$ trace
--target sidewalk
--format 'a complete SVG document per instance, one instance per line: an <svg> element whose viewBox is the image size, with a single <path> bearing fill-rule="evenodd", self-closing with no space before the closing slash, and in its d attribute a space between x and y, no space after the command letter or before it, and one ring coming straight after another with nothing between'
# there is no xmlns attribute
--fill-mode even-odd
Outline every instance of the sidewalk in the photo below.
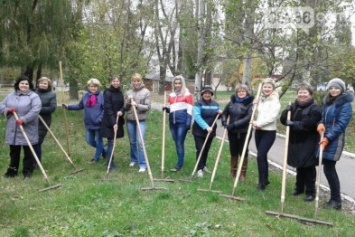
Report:
<svg viewBox="0 0 355 237"><path fill-rule="evenodd" d="M342 194L343 198L355 204L355 174L354 176L355 169L355 154L344 151L341 158L337 163L336 168L339 176L341 187ZM284 156L285 145L285 141L284 136L278 135L274 144L268 154L269 163L277 168L282 169ZM249 155L256 157L256 150L254 140L253 135L249 147ZM322 169L321 174L321 188L329 191L328 183L326 179ZM223 128L218 123L217 136L221 140L223 133ZM152 102L152 108L161 111L162 105L159 103ZM288 166L288 173L295 175L295 169Z"/></svg>
<svg viewBox="0 0 355 237"><path fill-rule="evenodd" d="M341 159L337 162L336 167L337 171L340 181L342 196L345 199L355 204L355 177L354 173L355 169L355 154L347 152L343 152ZM283 135L278 135L275 142L269 152L268 155L269 164L270 164L282 170L283 164L285 145L285 140ZM256 157L256 153L255 141L252 133L252 138L249 145L249 155ZM321 173L321 188L329 191L328 183L325 177L322 168ZM217 130L217 136L221 139L223 133L223 129L220 125ZM295 168L288 166L288 173L295 175Z"/></svg>

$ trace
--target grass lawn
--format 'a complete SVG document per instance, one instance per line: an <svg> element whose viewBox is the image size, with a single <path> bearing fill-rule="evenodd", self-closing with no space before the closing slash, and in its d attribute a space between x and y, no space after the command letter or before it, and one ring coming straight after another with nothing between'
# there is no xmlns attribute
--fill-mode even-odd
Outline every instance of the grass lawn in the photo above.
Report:
<svg viewBox="0 0 355 237"><path fill-rule="evenodd" d="M191 182L179 182L178 179L189 178L195 164L194 142L190 131L186 141L186 157L184 169L177 173L166 172L161 176L161 145L162 117L160 111L152 111L149 116L146 138L146 147L153 175L157 178L168 177L175 179L174 183L154 183L159 187L166 187L167 191L140 191L140 187L151 187L148 173L138 173L136 168L129 168L129 145L126 137L117 141L115 156L118 169L108 175L112 181L101 182L107 170L103 161L93 165L88 164L88 160L92 158L93 150L84 142L82 112L67 112L70 123L70 154L76 166L85 170L75 175L69 175L74 170L49 134L44 144L43 164L48 174L51 185L62 184L59 189L42 192L37 190L48 186L40 171L36 170L33 177L24 181L21 176L13 179L1 178L0 206L1 210L0 221L0 236L10 237L45 236L60 236L89 237L138 236L258 236L354 236L355 217L349 213L322 209L327 197L321 197L318 219L333 223L334 227L301 223L295 220L266 215L265 211L280 211L280 199L281 177L280 172L270 172L271 183L266 191L261 193L256 190L257 172L255 160L251 158L246 181L238 185L236 195L245 198L245 201L232 201L213 193L200 192L196 189L209 187L210 175L206 174L203 178L193 178ZM294 184L294 177L288 176L284 213L313 218L314 203L305 203L302 197L291 197ZM212 189L220 190L227 194L231 194L234 180L229 177L229 154L226 143ZM66 148L65 127L62 111L59 107L54 116L52 131ZM3 116L0 121L1 136L0 141L0 172L5 173L8 163L8 147L4 143L4 130L5 122ZM167 129L166 150L166 170L172 168L176 161L174 146L169 132ZM216 139L211 147L208 165L212 170L220 142Z"/></svg>

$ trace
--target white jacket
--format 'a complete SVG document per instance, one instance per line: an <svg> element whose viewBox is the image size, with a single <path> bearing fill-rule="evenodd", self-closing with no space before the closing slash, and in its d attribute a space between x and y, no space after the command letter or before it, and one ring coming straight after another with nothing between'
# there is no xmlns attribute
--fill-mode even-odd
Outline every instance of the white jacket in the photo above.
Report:
<svg viewBox="0 0 355 237"><path fill-rule="evenodd" d="M258 103L257 108L257 116L256 125L262 129L260 130L276 131L276 122L279 116L279 113L281 106L279 99L278 93L274 90L269 96L265 97L261 97Z"/></svg>

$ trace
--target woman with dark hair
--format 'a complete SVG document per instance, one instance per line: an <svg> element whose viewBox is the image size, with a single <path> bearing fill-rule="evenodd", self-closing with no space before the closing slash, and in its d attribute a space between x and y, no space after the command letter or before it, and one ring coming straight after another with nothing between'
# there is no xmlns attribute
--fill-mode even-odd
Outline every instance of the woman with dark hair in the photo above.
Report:
<svg viewBox="0 0 355 237"><path fill-rule="evenodd" d="M229 102L226 106L223 112L222 119L222 125L227 128L228 134L230 153L231 157L230 164L230 175L233 179L236 175L237 167L238 163L238 159L242 154L243 149L246 141L247 133L252 113L252 107L254 98L255 97L249 94L249 89L245 84L240 84L235 87L235 94L231 96L231 98ZM240 180L244 181L246 176L248 161L248 150L246 150L245 156L242 165ZM229 122L227 125L227 119L229 116ZM251 137L251 135L248 142L248 146Z"/></svg>
<svg viewBox="0 0 355 237"><path fill-rule="evenodd" d="M316 167L317 163L317 158L314 149L317 145L319 141L319 137L316 130L317 124L321 118L321 110L312 97L313 91L309 85L301 84L297 91L297 97L295 102L282 111L280 120L283 125L290 127L290 130L287 159L287 164L297 169L296 180L296 187L292 194L295 196L306 193L304 201L309 202L314 200L315 194ZM291 119L287 121L287 114L289 110L291 113Z"/></svg>
<svg viewBox="0 0 355 237"><path fill-rule="evenodd" d="M56 110L57 104L56 95L52 90L52 84L50 79L46 77L42 77L37 81L37 85L36 92L39 96L41 100L42 106L41 110L39 114L47 125L49 127L50 127L52 119L52 113ZM40 121L39 120L38 129L39 139L38 144L35 145L34 148L36 152L37 157L38 157L40 161L42 157L42 150L41 146L47 133L47 129L44 124ZM36 161L34 164L36 165Z"/></svg>
<svg viewBox="0 0 355 237"><path fill-rule="evenodd" d="M24 178L28 178L32 176L33 170L33 164L34 158L28 143L19 127L22 126L31 144L34 145L38 143L38 118L41 108L41 101L38 95L33 90L33 85L27 76L20 76L17 80L14 86L14 91L7 95L0 107L0 113L5 115L7 117L6 130L6 136L5 143L10 146L10 164L4 176L6 178L17 177L20 160L21 150L22 147L24 151L23 168L23 174ZM15 119L14 112L18 115L18 119Z"/></svg>
<svg viewBox="0 0 355 237"><path fill-rule="evenodd" d="M113 147L114 135L116 130L116 138L120 138L124 137L124 133L123 126L125 122L124 119L124 96L121 90L121 85L119 77L112 77L109 88L105 90L104 95L104 112L102 121L101 130L102 136L107 138L107 143L108 143L106 151L107 155L107 165L110 163L109 159L111 155ZM111 166L110 164L109 170L115 169L115 165L113 161L114 157L112 157ZM117 116L119 119L116 125L116 120Z"/></svg>
<svg viewBox="0 0 355 237"><path fill-rule="evenodd" d="M317 129L320 135L324 134L324 138L319 142L323 149L323 165L324 173L328 181L330 189L330 199L325 208L340 210L341 207L340 183L336 169L336 162L340 159L345 143L345 130L349 123L352 116L352 103L354 99L353 93L346 90L345 82L338 78L333 78L327 85L327 93L323 100L322 117Z"/></svg>

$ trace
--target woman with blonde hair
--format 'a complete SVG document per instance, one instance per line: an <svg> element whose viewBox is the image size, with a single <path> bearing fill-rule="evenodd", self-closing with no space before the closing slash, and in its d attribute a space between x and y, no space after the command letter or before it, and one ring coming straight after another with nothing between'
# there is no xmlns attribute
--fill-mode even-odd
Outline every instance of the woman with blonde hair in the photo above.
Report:
<svg viewBox="0 0 355 237"><path fill-rule="evenodd" d="M143 140L145 138L146 126L146 121L148 113L151 107L151 96L150 91L146 89L141 75L136 73L131 76L131 89L127 93L125 97L125 101L124 110L127 111L126 115L127 129L130 145L130 159L131 161L129 166L132 167L138 164L139 168L138 172L145 172L147 168L143 150L143 144L141 140L135 116L133 109L133 105L136 109L139 122L139 127L142 133Z"/></svg>
<svg viewBox="0 0 355 237"><path fill-rule="evenodd" d="M257 187L258 191L264 191L269 183L268 174L268 167L267 154L274 142L276 138L276 123L279 113L281 106L279 100L279 96L275 88L275 84L272 78L267 78L262 81L262 92L259 101L256 101L257 105L257 119L253 122L253 126L255 130L255 142L257 150L257 159L259 178L258 186Z"/></svg>
<svg viewBox="0 0 355 237"><path fill-rule="evenodd" d="M227 129L228 133L229 145L231 158L230 163L230 176L234 178L236 174L238 164L238 160L242 153L244 146L245 142L249 143L250 139L246 141L247 133L250 121L252 114L252 107L254 96L250 95L248 86L243 84L238 84L235 88L235 94L231 96L230 100L224 109L222 117L222 125ZM246 150L242 165L240 180L244 181L246 176L248 161L248 150ZM227 119L229 116L229 122L227 125Z"/></svg>
<svg viewBox="0 0 355 237"><path fill-rule="evenodd" d="M175 145L178 159L175 167L170 170L174 172L179 171L182 167L184 162L185 154L184 143L186 136L187 132L191 126L192 117L193 101L193 97L186 86L184 77L180 75L179 76L175 76L172 82L172 86L173 90L170 94L168 100L169 106L162 109L169 113L169 126Z"/></svg>
<svg viewBox="0 0 355 237"><path fill-rule="evenodd" d="M104 150L103 139L101 133L101 124L103 116L104 108L104 101L103 94L100 90L101 85L100 81L92 77L87 83L87 91L83 94L82 98L79 103L75 104L67 105L63 104L63 108L70 110L84 110L84 114L85 132L86 142L95 149L94 157L88 162L91 164L93 164L99 161L101 156L106 157L106 151Z"/></svg>

